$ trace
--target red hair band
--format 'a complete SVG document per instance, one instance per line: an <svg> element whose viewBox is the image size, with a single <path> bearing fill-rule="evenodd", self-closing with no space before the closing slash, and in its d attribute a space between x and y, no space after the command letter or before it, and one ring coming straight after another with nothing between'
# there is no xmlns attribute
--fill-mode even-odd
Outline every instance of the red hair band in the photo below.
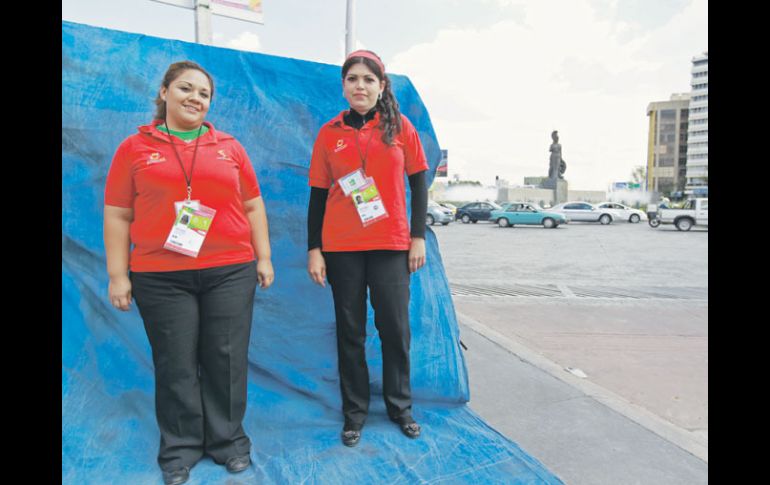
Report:
<svg viewBox="0 0 770 485"><path fill-rule="evenodd" d="M346 61L353 57L363 57L371 60L375 62L381 70L384 75L385 69L384 65L380 59L376 55L369 51L365 50L358 50L351 53L347 56Z"/></svg>

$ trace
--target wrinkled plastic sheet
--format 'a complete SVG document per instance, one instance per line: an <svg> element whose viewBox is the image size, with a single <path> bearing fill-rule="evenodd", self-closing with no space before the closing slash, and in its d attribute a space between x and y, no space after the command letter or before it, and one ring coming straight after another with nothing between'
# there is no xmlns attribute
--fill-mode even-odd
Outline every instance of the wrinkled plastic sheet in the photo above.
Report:
<svg viewBox="0 0 770 485"><path fill-rule="evenodd" d="M112 156L120 141L151 119L159 82L169 63L185 59L197 61L213 75L216 92L208 118L217 128L232 134L245 146L259 179L268 214L276 279L271 289L257 292L249 352L248 405L244 426L252 441L252 468L233 476L206 457L192 470L190 483L328 484L499 483L562 483L538 462L486 424L468 408L469 390L455 314L435 235L427 229L427 266L412 276L410 315L412 330L411 363L415 418L423 425L423 437L410 441L386 418L382 396L380 345L369 308L367 355L373 393L370 414L361 443L353 449L342 446L339 439L342 420L337 371L334 314L330 289L315 286L306 275L306 210L309 193L307 176L312 145L320 125L346 107L340 93L339 66L194 44L62 22L62 471L64 484L162 484L156 460L159 438L154 412L154 390L151 351L135 304L128 314L114 310L105 298L108 282L102 236L103 189ZM390 75L402 110L417 127L430 164L430 184L441 154L425 107L407 77Z"/></svg>

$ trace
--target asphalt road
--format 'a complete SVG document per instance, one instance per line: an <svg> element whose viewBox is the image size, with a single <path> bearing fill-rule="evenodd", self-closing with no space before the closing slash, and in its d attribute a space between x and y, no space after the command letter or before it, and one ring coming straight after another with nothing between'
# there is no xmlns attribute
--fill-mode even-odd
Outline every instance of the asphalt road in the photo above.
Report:
<svg viewBox="0 0 770 485"><path fill-rule="evenodd" d="M645 221L635 224L615 222L606 226L596 223L575 222L552 229L545 229L541 226L516 226L512 228L501 228L490 222L467 224L457 221L445 226L437 225L431 226L437 237L449 280L467 283L497 281L506 281L522 284L535 283L562 283L596 285L682 287L708 288L708 230L701 228L694 228L688 232L681 232L671 225L663 225L652 229Z"/></svg>

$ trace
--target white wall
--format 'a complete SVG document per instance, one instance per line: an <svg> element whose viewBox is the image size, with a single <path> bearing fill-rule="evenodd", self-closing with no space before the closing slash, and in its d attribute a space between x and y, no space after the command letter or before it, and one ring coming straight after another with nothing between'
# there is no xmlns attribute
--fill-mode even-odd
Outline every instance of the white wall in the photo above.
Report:
<svg viewBox="0 0 770 485"><path fill-rule="evenodd" d="M604 191L590 191L568 190L568 201L583 201L593 203L603 202L603 201L607 200L607 193Z"/></svg>
<svg viewBox="0 0 770 485"><path fill-rule="evenodd" d="M518 202L530 202L538 204L546 204L553 205L553 191L548 189L528 188L502 188L498 190L498 201L503 202L517 201Z"/></svg>

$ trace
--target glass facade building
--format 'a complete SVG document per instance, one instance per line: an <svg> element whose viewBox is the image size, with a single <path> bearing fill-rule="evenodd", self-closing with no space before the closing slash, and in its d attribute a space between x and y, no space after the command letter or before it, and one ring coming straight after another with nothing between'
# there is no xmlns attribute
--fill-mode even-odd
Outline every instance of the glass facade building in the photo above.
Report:
<svg viewBox="0 0 770 485"><path fill-rule="evenodd" d="M690 102L690 94L673 94L670 100L650 103L647 108L647 113L649 120L646 191L677 197L684 193L686 182L686 173L688 146L688 122Z"/></svg>
<svg viewBox="0 0 770 485"><path fill-rule="evenodd" d="M693 196L708 196L708 51L693 58L691 85L692 89L691 94L689 120L685 194Z"/></svg>

